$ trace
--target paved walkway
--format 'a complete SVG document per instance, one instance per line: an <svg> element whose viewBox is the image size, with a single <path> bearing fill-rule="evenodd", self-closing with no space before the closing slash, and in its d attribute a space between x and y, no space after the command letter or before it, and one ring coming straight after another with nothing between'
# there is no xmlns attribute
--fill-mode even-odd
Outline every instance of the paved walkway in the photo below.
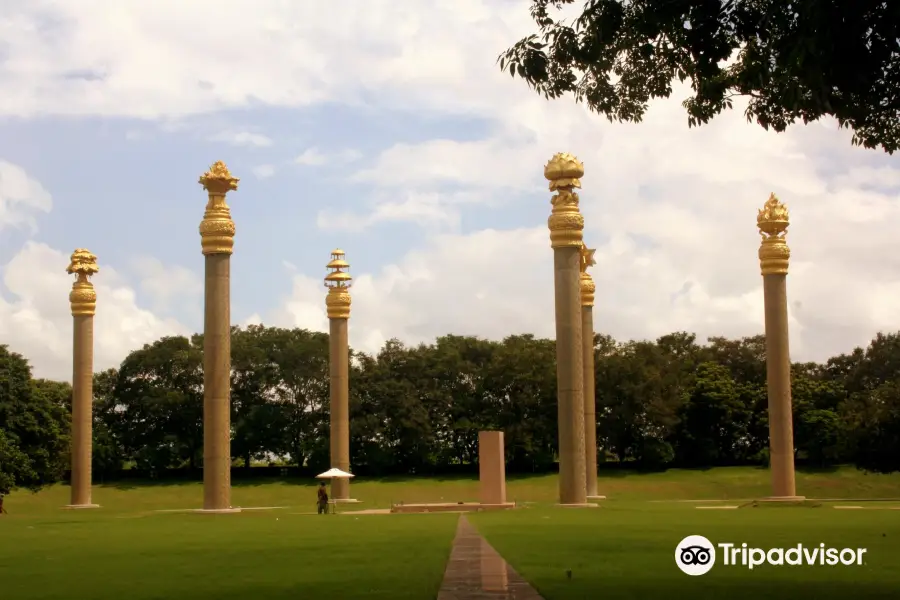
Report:
<svg viewBox="0 0 900 600"><path fill-rule="evenodd" d="M534 588L518 575L462 515L459 520L458 527L440 591L437 600L543 600Z"/></svg>

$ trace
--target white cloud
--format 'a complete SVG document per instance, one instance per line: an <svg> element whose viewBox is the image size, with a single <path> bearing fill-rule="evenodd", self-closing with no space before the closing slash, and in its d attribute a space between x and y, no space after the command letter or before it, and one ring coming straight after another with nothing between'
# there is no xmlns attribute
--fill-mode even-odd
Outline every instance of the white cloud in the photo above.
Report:
<svg viewBox="0 0 900 600"><path fill-rule="evenodd" d="M425 108L457 112L475 110L494 114L503 107L497 101L512 95L508 82L498 78L494 57L530 25L526 2L443 0L431 3L335 0L326 7L315 4L234 0L226 4L203 0L188 3L164 0L149 5L108 0L83 0L76 5L60 0L21 4L0 27L7 49L7 58L0 67L0 85L9 92L0 97L0 115L29 116L44 114L126 116L148 118L205 113L219 109L248 107L251 103L297 107L328 101L348 103L375 102L418 109ZM216 13L216 27L196 28Z"/></svg>
<svg viewBox="0 0 900 600"><path fill-rule="evenodd" d="M37 226L34 216L36 212L48 213L52 207L52 198L40 183L30 178L22 168L14 164L0 160L0 228L25 226L34 231Z"/></svg>
<svg viewBox="0 0 900 600"><path fill-rule="evenodd" d="M419 194L410 192L403 201L388 200L377 203L374 209L369 214L360 214L353 212L336 213L326 209L319 212L317 216L317 226L323 230L357 232L383 222L407 222L430 228L458 228L460 219L459 211L448 205L450 201L443 201L437 194L431 193Z"/></svg>
<svg viewBox="0 0 900 600"><path fill-rule="evenodd" d="M252 173L259 179L265 179L273 176L276 170L274 166L269 164L264 164L256 166L252 169Z"/></svg>
<svg viewBox="0 0 900 600"><path fill-rule="evenodd" d="M598 247L593 275L597 284L596 328L620 339L654 337L676 330L696 331L701 339L711 335L749 336L763 331L761 278L758 270L756 212L773 190L791 207L792 223L788 238L793 254L789 285L792 355L798 359L822 359L867 343L876 331L898 329L900 307L891 299L900 278L900 261L892 260L895 232L900 223L900 171L879 162L881 155L849 146L849 134L823 122L778 135L744 123L740 107L701 129L686 128L678 101L658 102L641 125L612 125L574 106L525 98L492 137L479 143L435 141L389 148L363 176L386 190L405 190L412 198L448 183L501 201L509 194L504 210L534 214L534 230L505 231L502 213L495 223L481 221L471 233L439 237L426 248L411 248L404 258L376 273L359 276L355 287L351 342L372 351L383 339L396 336L416 343L451 331L493 337L524 331L553 336L552 253L543 221L551 210L542 167L555 151L573 151L586 163L581 195L588 245ZM295 322L314 326L324 319L320 290L299 277L284 310ZM367 215L355 217L357 227L406 218L400 211L392 220L380 204ZM460 208L437 193L429 207L435 214ZM826 148L835 170L826 170L816 153ZM514 143L526 125L535 141ZM320 217L320 225L334 227L337 221ZM402 168L415 156L418 169Z"/></svg>
<svg viewBox="0 0 900 600"><path fill-rule="evenodd" d="M324 164L327 162L327 158L316 148L308 148L295 159L295 163L307 166L319 166Z"/></svg>
<svg viewBox="0 0 900 600"><path fill-rule="evenodd" d="M319 213L320 227L356 231L396 220L431 228L431 240L356 280L351 334L354 345L372 350L390 336L416 342L449 332L497 336L516 332L553 333L551 253L544 223L551 206L541 167L556 151L572 151L586 163L582 201L588 244L598 246L596 327L622 338L652 336L683 329L710 334L745 335L762 331L762 310L754 215L772 190L791 206L793 223L788 238L794 252L789 280L794 357L819 358L863 344L878 330L898 328L900 307L895 300L900 273L894 242L900 222L900 171L880 153L850 148L850 134L825 121L778 135L745 122L741 106L700 129L688 129L681 101L689 92L678 88L670 101L655 102L640 125L613 124L566 99L548 102L497 69L495 56L532 29L526 0L440 0L425 2L335 0L326 7L317 4L162 0L151 5L95 0L17 4L18 14L0 25L9 56L0 66L0 115L107 115L163 119L249 106L302 106L333 101L367 111L369 106L488 122L491 129L482 139L400 140L358 171L354 180L375 190L368 212ZM278 323L325 328L322 280L296 275L292 292L274 318ZM311 147L295 161L311 167L360 159L359 152ZM35 331L52 341L54 324L28 303L28 286L18 285L20 322L36 319ZM52 31L37 27L48 16L56 24ZM213 13L217 27L197 28ZM487 204L503 209L483 213L473 210ZM92 70L100 77L71 77ZM164 326L148 321L154 333Z"/></svg>
<svg viewBox="0 0 900 600"><path fill-rule="evenodd" d="M229 144L234 146L257 147L267 147L272 145L272 140L268 137L264 135L245 131L224 131L209 137L210 141L217 141Z"/></svg>
<svg viewBox="0 0 900 600"><path fill-rule="evenodd" d="M131 265L140 282L140 290L150 299L154 312L164 312L170 310L177 304L184 306L186 300L194 300L196 305L200 306L202 302L203 285L199 277L192 271L184 267L165 265L155 258L144 255L133 260Z"/></svg>
<svg viewBox="0 0 900 600"><path fill-rule="evenodd" d="M30 360L35 376L71 381L72 365L72 321L68 296L74 278L64 273L70 256L43 244L28 242L3 268L3 282L9 293L0 298L0 340ZM188 330L176 321L160 318L137 305L135 293L114 270L100 261L101 270L93 279L98 298L94 326L94 367L96 371L118 366L129 352L165 335L188 334Z"/></svg>

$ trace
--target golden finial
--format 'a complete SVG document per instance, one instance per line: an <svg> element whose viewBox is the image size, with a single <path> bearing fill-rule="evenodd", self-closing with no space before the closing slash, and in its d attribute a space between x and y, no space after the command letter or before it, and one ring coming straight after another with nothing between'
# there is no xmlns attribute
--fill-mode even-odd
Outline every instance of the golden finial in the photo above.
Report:
<svg viewBox="0 0 900 600"><path fill-rule="evenodd" d="M217 161L211 165L210 169L199 178L199 182L208 193L208 201L203 219L200 225L200 229L202 251L204 255L215 254L231 254L233 250L235 226L230 214L230 209L224 199L228 191L237 190L239 179L232 176L224 162Z"/></svg>
<svg viewBox="0 0 900 600"><path fill-rule="evenodd" d="M550 231L551 247L582 247L584 220L579 210L579 197L573 190L581 187L580 179L584 174L583 164L573 155L566 153L556 153L544 167L544 177L549 180L549 190L557 192L551 199L552 209L551 215L548 220L548 227Z"/></svg>
<svg viewBox="0 0 900 600"><path fill-rule="evenodd" d="M236 191L238 187L239 178L233 177L223 161L216 161L211 165L210 169L199 178L199 183L208 191L212 193L226 194L229 191Z"/></svg>
<svg viewBox="0 0 900 600"><path fill-rule="evenodd" d="M588 249L583 243L581 251L580 297L582 306L593 306L596 287L591 275L587 272L587 268L596 264L594 257L596 249Z"/></svg>
<svg viewBox="0 0 900 600"><path fill-rule="evenodd" d="M96 302L96 293L89 278L100 271L96 261L96 256L86 249L81 248L75 250L71 256L69 265L65 271L69 274L73 274L77 276L69 296L72 316L91 316L95 314Z"/></svg>
<svg viewBox="0 0 900 600"><path fill-rule="evenodd" d="M763 239L758 252L762 275L775 274L787 274L790 255L790 250L786 242L786 231L790 223L788 208L780 202L773 192L762 209L758 210L757 224Z"/></svg>
<svg viewBox="0 0 900 600"><path fill-rule="evenodd" d="M340 249L334 249L331 254L331 259L325 267L331 271L325 278L325 287L329 289L326 299L326 306L328 318L350 318L351 297L349 293L352 277L347 271L349 266L345 259L345 253Z"/></svg>

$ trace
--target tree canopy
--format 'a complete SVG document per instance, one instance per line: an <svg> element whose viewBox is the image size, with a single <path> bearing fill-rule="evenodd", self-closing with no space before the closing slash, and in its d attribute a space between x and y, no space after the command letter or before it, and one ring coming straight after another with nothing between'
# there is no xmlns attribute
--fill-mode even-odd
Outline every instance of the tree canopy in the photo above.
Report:
<svg viewBox="0 0 900 600"><path fill-rule="evenodd" d="M24 357L10 350L4 345L0 345L0 495L5 495L17 487L38 490L44 485L58 481L63 475L68 462L71 391L69 384L31 378L31 367Z"/></svg>
<svg viewBox="0 0 900 600"><path fill-rule="evenodd" d="M495 429L505 431L508 470L515 473L551 470L558 457L555 342L526 334L495 341L448 334L429 344L409 345L390 339L375 355L351 351L350 380L351 466L357 475L446 473L471 468L478 462L478 430ZM736 339L713 337L702 344L689 332L675 332L653 340L617 341L602 333L594 336L598 461L647 468L765 464L768 458L768 433L765 341L762 335ZM93 470L96 482L123 476L199 473L202 466L203 336L166 337L130 353L118 368L94 374ZM329 403L328 335L316 332L256 325L232 330L232 455L235 468L269 464L317 471L329 468ZM819 466L850 463L871 471L900 471L900 332L877 335L868 346L821 362L791 365L795 454L798 462ZM68 384L31 379L27 360L0 345L0 494L18 486L34 489L59 479L67 465L71 389Z"/></svg>
<svg viewBox="0 0 900 600"><path fill-rule="evenodd" d="M652 98L669 98L675 81L689 81L694 94L684 101L690 127L703 124L732 105L734 97L747 97L746 118L779 132L796 121L809 122L829 115L854 132L853 143L893 153L900 145L900 2L881 0L587 0L580 15L568 24L551 13L576 0L532 0L531 13L539 31L522 39L499 56L499 65L549 99L572 93L577 101L612 120L640 122Z"/></svg>

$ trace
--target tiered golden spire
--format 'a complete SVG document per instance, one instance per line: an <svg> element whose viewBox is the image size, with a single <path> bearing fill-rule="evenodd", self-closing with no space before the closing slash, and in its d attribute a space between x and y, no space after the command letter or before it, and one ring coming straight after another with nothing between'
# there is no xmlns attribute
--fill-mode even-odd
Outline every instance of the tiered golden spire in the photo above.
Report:
<svg viewBox="0 0 900 600"><path fill-rule="evenodd" d="M786 231L790 223L788 208L780 202L773 192L762 209L758 210L757 225L763 238L758 252L762 275L775 274L787 274L790 255L790 250L786 242Z"/></svg>
<svg viewBox="0 0 900 600"><path fill-rule="evenodd" d="M199 227L203 254L232 254L235 232L235 225L231 217L229 208L225 201L226 192L237 190L239 179L232 176L224 162L217 161L211 165L210 169L199 178L199 182L208 193L208 201L202 222Z"/></svg>
<svg viewBox="0 0 900 600"><path fill-rule="evenodd" d="M328 318L349 318L350 314L351 300L349 289L351 285L352 277L348 272L349 266L345 259L345 252L340 249L334 249L331 254L331 261L325 266L331 271L325 278L325 286L329 289L326 299L326 305Z"/></svg>
<svg viewBox="0 0 900 600"><path fill-rule="evenodd" d="M69 295L72 316L91 316L95 314L96 302L96 293L89 278L100 271L95 256L88 249L76 249L71 256L69 265L65 271L69 274L75 274L77 278Z"/></svg>
<svg viewBox="0 0 900 600"><path fill-rule="evenodd" d="M550 181L549 187L550 191L558 192L550 199L553 206L548 222L552 247L583 247L583 242L584 219L579 210L579 198L574 188L581 188L580 178L585 174L583 164L573 155L566 153L556 153L544 168L544 177Z"/></svg>
<svg viewBox="0 0 900 600"><path fill-rule="evenodd" d="M587 268L596 264L594 257L596 249L589 249L582 243L581 256L580 294L582 306L593 306L594 302L596 286L591 276L587 271Z"/></svg>

